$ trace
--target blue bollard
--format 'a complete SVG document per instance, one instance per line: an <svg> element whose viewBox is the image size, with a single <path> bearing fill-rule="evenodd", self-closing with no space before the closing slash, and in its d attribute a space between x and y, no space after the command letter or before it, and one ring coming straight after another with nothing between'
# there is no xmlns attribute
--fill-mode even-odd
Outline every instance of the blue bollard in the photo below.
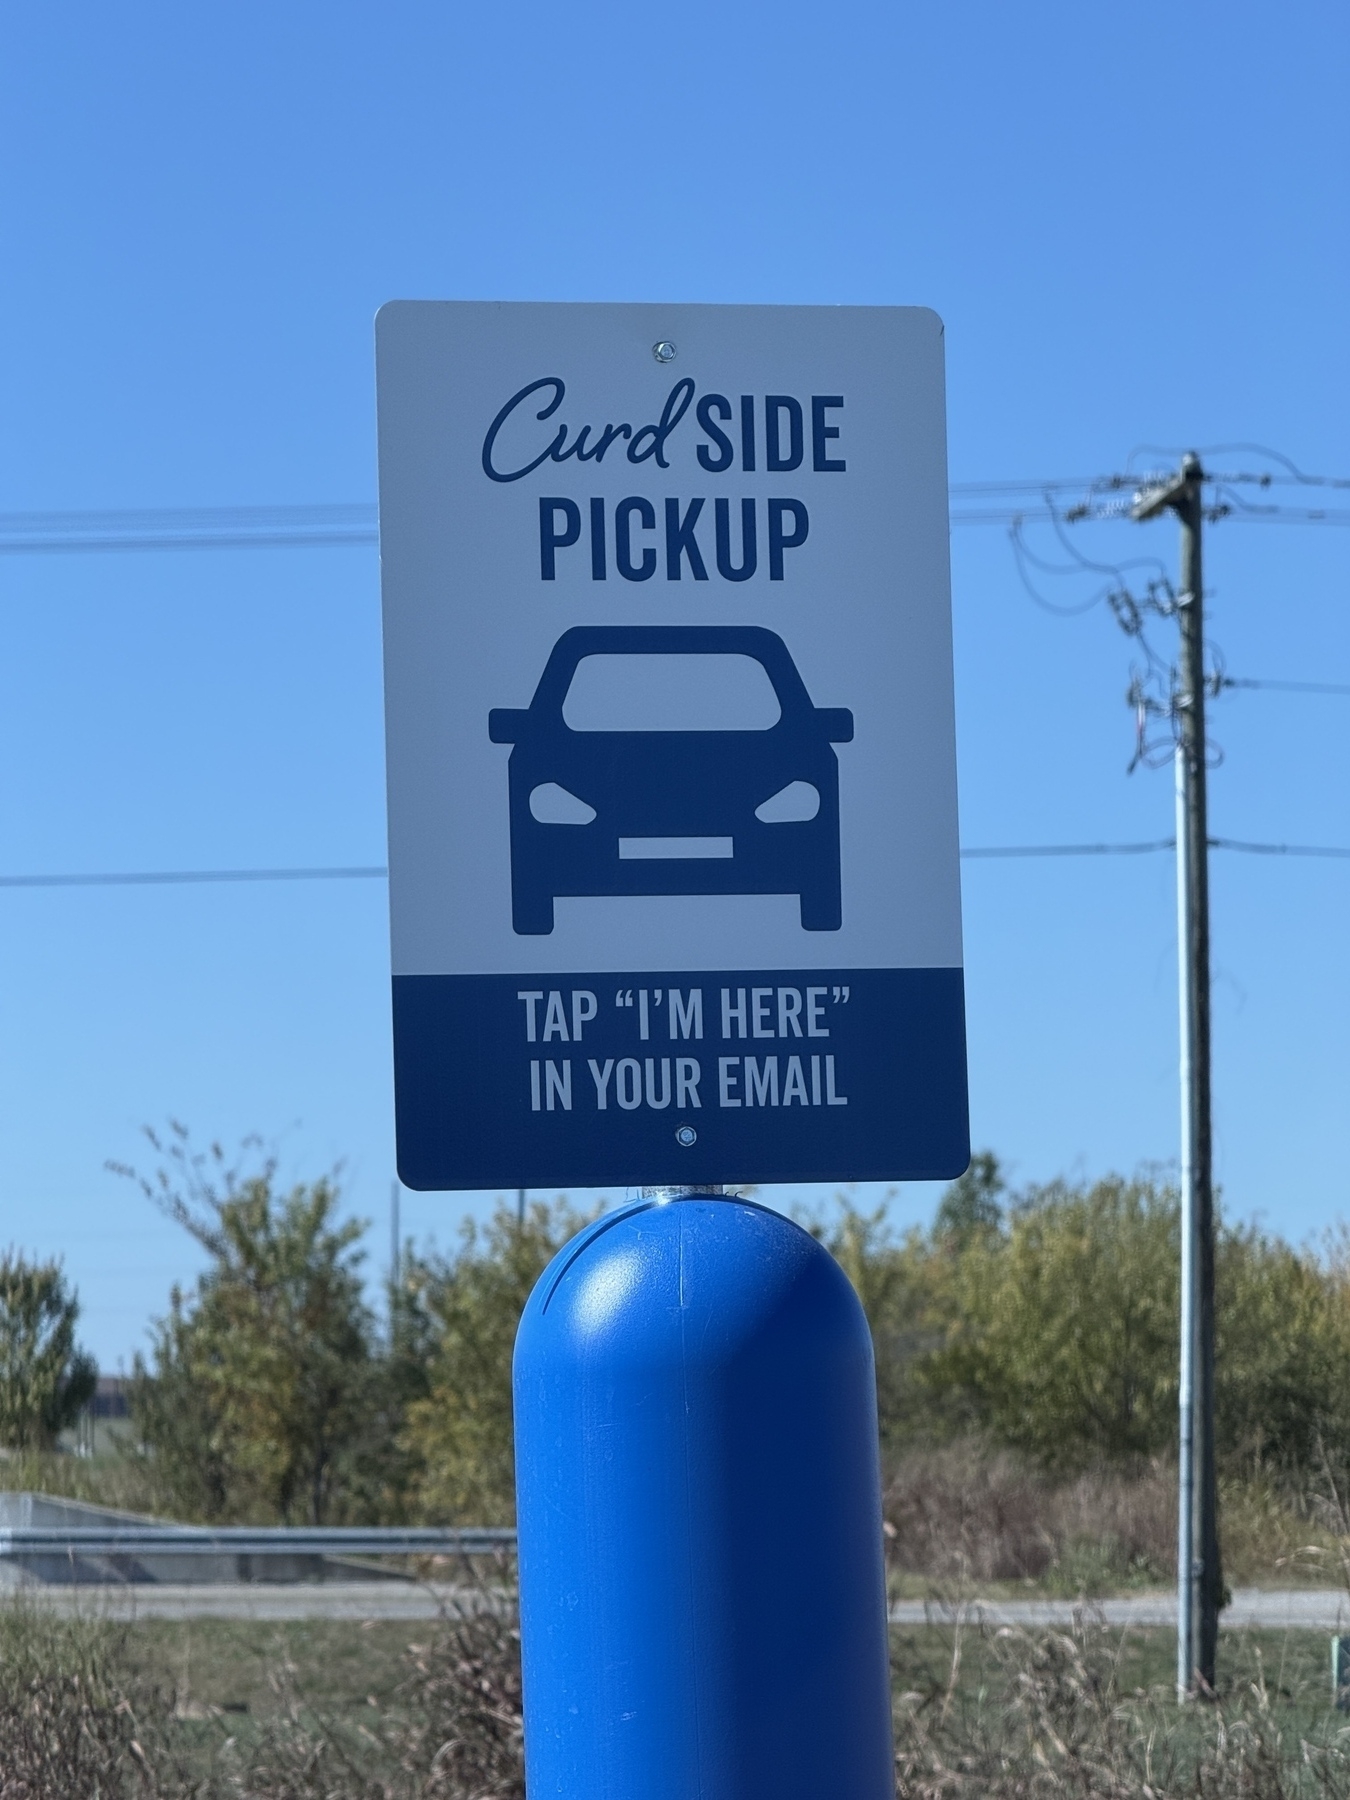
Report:
<svg viewBox="0 0 1350 1800"><path fill-rule="evenodd" d="M838 1265L810 1235L777 1213L743 1200L693 1194L636 1203L601 1219L562 1250L542 1276L521 1318L514 1372L527 1794L538 1800L893 1800L894 1786L874 1368L868 1327L854 1291Z"/></svg>

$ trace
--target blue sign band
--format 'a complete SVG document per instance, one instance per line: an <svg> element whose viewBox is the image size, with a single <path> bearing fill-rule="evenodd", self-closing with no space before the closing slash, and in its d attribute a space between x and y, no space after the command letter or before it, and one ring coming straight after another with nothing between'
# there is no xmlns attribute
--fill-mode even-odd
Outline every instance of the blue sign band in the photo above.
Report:
<svg viewBox="0 0 1350 1800"><path fill-rule="evenodd" d="M963 977L959 968L395 977L393 1002L399 1176L413 1190L775 1182L947 1179L964 1171L969 1160Z"/></svg>

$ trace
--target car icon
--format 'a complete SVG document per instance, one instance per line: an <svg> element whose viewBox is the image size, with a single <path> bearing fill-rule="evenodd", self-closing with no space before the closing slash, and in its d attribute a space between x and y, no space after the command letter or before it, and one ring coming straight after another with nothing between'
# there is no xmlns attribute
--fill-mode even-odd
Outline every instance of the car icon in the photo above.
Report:
<svg viewBox="0 0 1350 1800"><path fill-rule="evenodd" d="M508 773L513 928L521 936L551 933L557 897L722 894L796 894L802 929L836 931L842 923L837 756L832 746L853 740L852 711L814 706L784 641L769 629L751 626L588 626L569 629L556 641L528 708L491 710L488 723L491 742L512 745Z"/></svg>

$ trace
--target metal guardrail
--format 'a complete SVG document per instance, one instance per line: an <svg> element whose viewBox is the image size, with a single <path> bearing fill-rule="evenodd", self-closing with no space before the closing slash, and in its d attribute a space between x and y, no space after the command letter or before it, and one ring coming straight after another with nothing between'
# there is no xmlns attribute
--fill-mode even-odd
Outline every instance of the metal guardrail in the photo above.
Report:
<svg viewBox="0 0 1350 1800"><path fill-rule="evenodd" d="M100 1556L149 1554L182 1556L239 1555L255 1556L364 1555L477 1555L514 1550L517 1533L511 1528L475 1528L235 1527L130 1526L106 1528L0 1527L0 1559L37 1555Z"/></svg>

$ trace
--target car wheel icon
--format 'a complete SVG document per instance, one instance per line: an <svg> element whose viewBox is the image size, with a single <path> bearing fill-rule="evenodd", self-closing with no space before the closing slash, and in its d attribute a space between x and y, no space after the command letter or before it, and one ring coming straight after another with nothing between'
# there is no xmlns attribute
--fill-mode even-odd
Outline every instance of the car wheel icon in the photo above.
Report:
<svg viewBox="0 0 1350 1800"><path fill-rule="evenodd" d="M836 931L842 924L837 757L833 745L852 741L852 712L814 706L784 642L771 630L746 626L621 626L570 628L555 643L528 708L491 710L489 738L512 747L508 768L513 928L518 935L550 934L556 897L796 893L805 931Z"/></svg>

